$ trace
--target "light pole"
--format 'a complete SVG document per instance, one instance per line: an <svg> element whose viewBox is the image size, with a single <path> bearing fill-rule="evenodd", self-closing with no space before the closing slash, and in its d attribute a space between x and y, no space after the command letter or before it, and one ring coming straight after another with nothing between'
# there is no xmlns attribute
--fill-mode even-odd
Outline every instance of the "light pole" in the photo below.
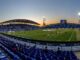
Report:
<svg viewBox="0 0 80 60"><path fill-rule="evenodd" d="M44 15L43 17L43 25L44 27L46 25L45 20L46 22L46 17Z"/></svg>
<svg viewBox="0 0 80 60"><path fill-rule="evenodd" d="M79 20L79 26L80 24L80 12L78 12ZM79 29L80 31L80 26Z"/></svg>

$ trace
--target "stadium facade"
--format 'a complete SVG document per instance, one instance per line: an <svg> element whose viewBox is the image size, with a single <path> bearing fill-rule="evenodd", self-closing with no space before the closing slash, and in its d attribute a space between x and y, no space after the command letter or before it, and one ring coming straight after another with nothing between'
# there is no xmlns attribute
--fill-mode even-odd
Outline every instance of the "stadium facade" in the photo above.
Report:
<svg viewBox="0 0 80 60"><path fill-rule="evenodd" d="M40 29L51 28L55 29L56 28L80 28L80 24L70 23L66 22L68 21L63 19L64 20L60 20L60 23L53 24L47 25L46 24L44 19L43 22L43 26L41 27L39 26L40 24L36 22L26 19L15 19L6 21L0 23L0 31L5 31L3 32L8 31L14 31L27 30L31 30Z"/></svg>
<svg viewBox="0 0 80 60"><path fill-rule="evenodd" d="M0 31L5 31L3 32L8 31L14 31L27 30L31 30L38 29L39 28L38 24L39 26L39 23L26 19L12 19L14 20L10 20L3 22L0 23Z"/></svg>

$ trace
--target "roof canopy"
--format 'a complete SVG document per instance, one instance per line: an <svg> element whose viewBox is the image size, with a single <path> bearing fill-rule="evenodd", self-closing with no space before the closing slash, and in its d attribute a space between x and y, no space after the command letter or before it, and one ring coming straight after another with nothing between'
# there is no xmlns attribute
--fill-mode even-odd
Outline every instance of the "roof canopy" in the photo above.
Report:
<svg viewBox="0 0 80 60"><path fill-rule="evenodd" d="M25 19L12 19L14 20L10 20L6 21L0 23L2 24L9 23L13 23L11 22L16 23L18 22L19 24L19 22L22 23L27 23L39 25L40 24L31 20Z"/></svg>

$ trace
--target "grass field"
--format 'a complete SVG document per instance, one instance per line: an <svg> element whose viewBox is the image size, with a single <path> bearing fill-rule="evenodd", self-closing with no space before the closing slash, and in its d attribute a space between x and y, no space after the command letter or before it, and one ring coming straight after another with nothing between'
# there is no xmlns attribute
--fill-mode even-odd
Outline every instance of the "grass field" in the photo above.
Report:
<svg viewBox="0 0 80 60"><path fill-rule="evenodd" d="M10 32L6 33L8 34L20 37L33 39L47 41L62 41L66 42L71 41L80 41L80 30L76 29L49 29L45 30L38 30L26 31L22 31Z"/></svg>

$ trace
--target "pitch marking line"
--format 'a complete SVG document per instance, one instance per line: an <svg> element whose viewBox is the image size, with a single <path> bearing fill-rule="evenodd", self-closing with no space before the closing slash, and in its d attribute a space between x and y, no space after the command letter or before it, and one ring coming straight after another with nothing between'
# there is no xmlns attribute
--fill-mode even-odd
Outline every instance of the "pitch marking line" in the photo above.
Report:
<svg viewBox="0 0 80 60"><path fill-rule="evenodd" d="M74 32L73 31L68 41L71 41L71 39L73 35Z"/></svg>

